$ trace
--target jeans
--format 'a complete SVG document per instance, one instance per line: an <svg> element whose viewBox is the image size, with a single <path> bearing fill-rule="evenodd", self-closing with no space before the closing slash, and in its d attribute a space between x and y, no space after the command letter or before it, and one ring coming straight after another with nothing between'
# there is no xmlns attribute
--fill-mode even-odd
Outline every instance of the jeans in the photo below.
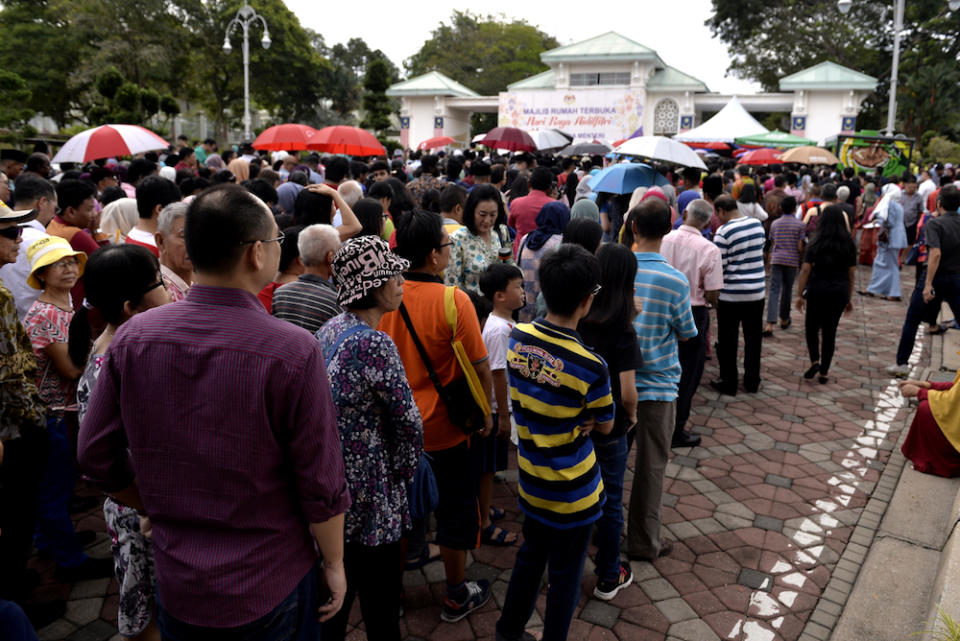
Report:
<svg viewBox="0 0 960 641"><path fill-rule="evenodd" d="M48 453L48 436L46 431L35 427L24 428L20 437L5 442L5 456L0 468L0 599L16 600L23 598L24 575L34 536L38 513L38 497L45 470Z"/></svg>
<svg viewBox="0 0 960 641"><path fill-rule="evenodd" d="M777 320L777 313L779 310L779 320L784 321L789 320L791 311L791 298L793 285L797 271L797 267L773 264L771 268L771 277L767 305L766 322L773 325Z"/></svg>
<svg viewBox="0 0 960 641"><path fill-rule="evenodd" d="M832 293L817 294L809 292L807 300L807 307L805 321L805 334L811 363L820 362L820 376L826 376L829 370L835 350L837 328L845 307L849 301L845 296ZM822 350L820 342L822 334Z"/></svg>
<svg viewBox="0 0 960 641"><path fill-rule="evenodd" d="M47 420L47 431L49 439L49 455L39 495L39 506L35 540L35 545L38 550L46 550L51 553L58 566L66 568L78 567L87 557L77 539L72 520L69 513L68 504L74 490L76 478L73 449L67 430L66 417L50 415Z"/></svg>
<svg viewBox="0 0 960 641"><path fill-rule="evenodd" d="M523 526L523 543L518 552L499 620L496 625L497 634L510 641L520 639L535 607L544 570L548 566L549 588L547 594L542 641L565 641L579 599L582 576L592 524L566 529L553 528L527 516Z"/></svg>
<svg viewBox="0 0 960 641"><path fill-rule="evenodd" d="M361 610L368 641L400 641L399 612L402 584L401 547L399 541L376 546L368 546L357 543L345 543L344 562L347 584L347 589L342 607L333 618L322 624L322 636L325 641L340 641L346 638L346 628L354 598L359 597Z"/></svg>
<svg viewBox="0 0 960 641"><path fill-rule="evenodd" d="M592 436L595 455L599 464L606 497L601 518L597 522L597 552L595 560L595 573L603 580L617 580L620 572L620 544L624 521L623 516L623 488L628 452L626 435L609 437L597 434Z"/></svg>
<svg viewBox="0 0 960 641"><path fill-rule="evenodd" d="M319 604L317 569L312 567L288 596L270 612L255 621L232 628L211 628L184 623L171 616L164 608L158 597L156 621L164 641L319 641L321 637L321 627L318 621L317 609ZM249 595L249 598L256 598L260 595Z"/></svg>
<svg viewBox="0 0 960 641"><path fill-rule="evenodd" d="M637 411L638 423L634 429L636 444L636 462L630 500L627 541L627 553L633 558L655 559L659 555L662 508L662 499L665 470L670 455L671 437L675 423L675 401L639 401Z"/></svg>
<svg viewBox="0 0 960 641"><path fill-rule="evenodd" d="M678 357L682 369L682 373L678 388L678 395L676 409L676 422L674 432L675 436L681 434L689 417L693 397L700 383L703 374L709 340L708 334L710 321L708 308L704 306L692 306L691 309L698 332L697 336L686 341L678 341Z"/></svg>
<svg viewBox="0 0 960 641"><path fill-rule="evenodd" d="M919 279L911 298L902 330L897 352L897 365L906 364L913 349L917 330L922 322L935 322L943 301L947 302L954 314L955 318L960 319L960 274L945 274L937 273L933 280L934 299L929 303L923 303L923 291L926 279L926 270Z"/></svg>
<svg viewBox="0 0 960 641"><path fill-rule="evenodd" d="M717 353L721 382L732 391L736 391L739 375L737 361L737 352L741 324L743 328L744 346L744 387L749 391L755 391L760 382L760 370L764 300L739 302L719 301L717 309L718 327L718 346Z"/></svg>

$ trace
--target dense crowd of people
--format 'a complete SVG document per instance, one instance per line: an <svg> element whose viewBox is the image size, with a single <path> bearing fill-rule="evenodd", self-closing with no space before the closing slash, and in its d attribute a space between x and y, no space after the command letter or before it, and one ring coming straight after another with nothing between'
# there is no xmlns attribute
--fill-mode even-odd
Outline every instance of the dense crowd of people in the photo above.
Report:
<svg viewBox="0 0 960 641"><path fill-rule="evenodd" d="M596 599L611 600L634 580L628 559L650 561L672 553L660 523L669 450L701 444L687 425L708 357L716 356L720 376L708 384L721 395L756 394L762 387L763 339L790 328L792 306L803 313L810 364L801 376L829 384L841 316L853 310L857 264L873 265L863 297L899 302L901 265L918 265L893 375L905 376L919 326L939 334L938 311L944 299L960 313L960 200L952 166L888 177L829 167L738 166L734 159L711 159L707 171L656 167L666 183L619 194L592 191L591 178L610 160L476 152L396 154L391 160L224 149L207 140L119 162L113 158L54 171L47 154L3 150L0 160L0 456L0 624L21 640L63 615L64 603L33 600L39 575L26 567L32 549L54 561L61 582L116 576L119 588L118 632L128 639L287 639L345 638L351 604L358 599L368 639L399 640L404 571L442 562L446 585L440 619L458 622L490 599L490 584L466 578L467 552L482 545L519 547L496 632L505 641L533 638L525 631L547 570L543 640L566 639L579 596L588 544L596 529ZM928 383L906 381L903 394L924 400L904 450L924 472L960 473L960 458L942 454L957 418ZM491 504L495 477L510 466L515 449L523 536L498 525L505 512ZM95 533L76 530L71 515L101 504L113 553L109 560L84 554ZM623 508L625 472L634 443L636 464L626 521ZM74 495L80 480L104 493L103 500Z"/></svg>

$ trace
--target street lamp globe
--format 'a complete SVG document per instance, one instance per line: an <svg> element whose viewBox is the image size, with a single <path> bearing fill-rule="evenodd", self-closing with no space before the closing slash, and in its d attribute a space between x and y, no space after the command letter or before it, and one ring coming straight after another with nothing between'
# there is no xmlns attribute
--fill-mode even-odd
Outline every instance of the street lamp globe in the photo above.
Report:
<svg viewBox="0 0 960 641"><path fill-rule="evenodd" d="M852 0L838 0L837 5L839 11L843 14L847 14L852 6Z"/></svg>
<svg viewBox="0 0 960 641"><path fill-rule="evenodd" d="M951 11L955 11L960 10L960 0L949 0L948 5Z"/></svg>
<svg viewBox="0 0 960 641"><path fill-rule="evenodd" d="M269 49L272 43L268 32L265 29L263 37L261 41L262 47L265 49ZM960 2L960 0L957 1Z"/></svg>
<svg viewBox="0 0 960 641"><path fill-rule="evenodd" d="M229 38L229 36L225 36L224 42L223 45L223 50L228 53L231 52L232 48Z"/></svg>

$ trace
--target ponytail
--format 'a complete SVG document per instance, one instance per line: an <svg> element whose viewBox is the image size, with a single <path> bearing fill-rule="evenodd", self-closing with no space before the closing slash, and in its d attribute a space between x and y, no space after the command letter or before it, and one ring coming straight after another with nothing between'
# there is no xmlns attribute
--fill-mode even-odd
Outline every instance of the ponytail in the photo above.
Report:
<svg viewBox="0 0 960 641"><path fill-rule="evenodd" d="M89 313L88 308L84 305L79 308L75 313L70 323L68 334L68 354L71 360L78 368L82 369L85 367L90 350L92 348L93 338L89 320Z"/></svg>

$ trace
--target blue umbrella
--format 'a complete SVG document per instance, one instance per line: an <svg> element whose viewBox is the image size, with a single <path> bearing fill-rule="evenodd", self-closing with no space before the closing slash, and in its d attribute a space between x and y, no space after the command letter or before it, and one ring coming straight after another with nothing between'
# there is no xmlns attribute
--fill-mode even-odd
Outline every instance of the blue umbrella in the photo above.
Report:
<svg viewBox="0 0 960 641"><path fill-rule="evenodd" d="M603 192L619 194L631 193L638 187L646 187L666 185L670 182L650 166L642 163L619 163L606 168L588 180L591 188L595 192Z"/></svg>

